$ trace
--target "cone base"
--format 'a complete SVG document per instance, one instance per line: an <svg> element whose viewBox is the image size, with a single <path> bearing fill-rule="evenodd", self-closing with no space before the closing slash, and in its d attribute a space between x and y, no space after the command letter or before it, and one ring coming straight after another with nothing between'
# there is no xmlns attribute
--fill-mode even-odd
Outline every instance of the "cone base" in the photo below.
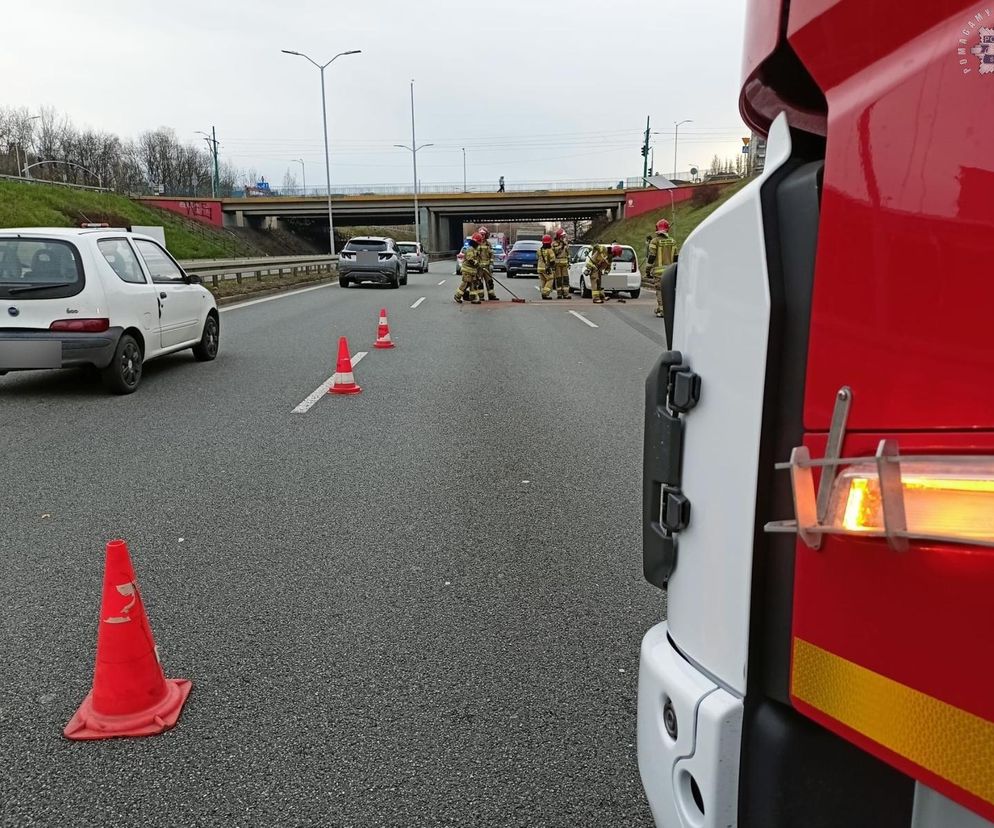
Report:
<svg viewBox="0 0 994 828"><path fill-rule="evenodd" d="M383 341L377 340L374 344L374 348L379 349L391 349L395 347L395 344L391 341Z"/></svg>
<svg viewBox="0 0 994 828"><path fill-rule="evenodd" d="M359 394L362 389L358 385L352 384L354 385L342 386L332 386L329 390L329 394L346 395Z"/></svg>
<svg viewBox="0 0 994 828"><path fill-rule="evenodd" d="M153 735L158 734L175 726L192 687L192 682L184 679L166 679L167 693L162 701L143 711L124 715L102 715L92 709L92 691L88 694L64 730L64 737L74 740L92 740Z"/></svg>

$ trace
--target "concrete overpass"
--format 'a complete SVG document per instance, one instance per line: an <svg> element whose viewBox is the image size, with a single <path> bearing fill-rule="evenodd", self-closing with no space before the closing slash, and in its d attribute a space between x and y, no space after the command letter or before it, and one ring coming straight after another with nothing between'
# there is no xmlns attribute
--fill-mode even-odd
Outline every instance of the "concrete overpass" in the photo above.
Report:
<svg viewBox="0 0 994 828"><path fill-rule="evenodd" d="M462 244L463 223L522 221L561 221L607 217L613 220L623 217L627 198L625 189L538 191L532 192L421 194L418 199L423 243L431 253L458 249ZM278 227L280 219L306 217L319 220L327 218L327 198L323 196L269 196L220 199L226 225L243 226ZM378 195L332 196L334 221L336 226L413 224L413 195Z"/></svg>

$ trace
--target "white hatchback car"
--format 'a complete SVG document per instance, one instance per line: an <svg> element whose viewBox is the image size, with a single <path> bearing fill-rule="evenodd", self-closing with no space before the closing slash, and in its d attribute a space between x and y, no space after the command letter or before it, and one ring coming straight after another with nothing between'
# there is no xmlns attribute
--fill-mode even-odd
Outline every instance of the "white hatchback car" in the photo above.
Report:
<svg viewBox="0 0 994 828"><path fill-rule="evenodd" d="M639 298L641 290L641 276L637 254L633 247L622 245L622 254L612 260L611 272L602 276L602 288L607 294L616 295L621 292L628 292L633 299ZM591 249L591 245L585 245L578 250L569 267L568 273L570 290L578 292L585 298L591 297L590 287L583 276L587 257Z"/></svg>
<svg viewBox="0 0 994 828"><path fill-rule="evenodd" d="M215 299L196 276L187 275L167 251L152 237L111 229L30 228L0 230L0 372L93 365L100 370L106 387L117 394L135 392L141 379L143 361L191 347L197 361L214 360L219 350L219 317Z"/></svg>

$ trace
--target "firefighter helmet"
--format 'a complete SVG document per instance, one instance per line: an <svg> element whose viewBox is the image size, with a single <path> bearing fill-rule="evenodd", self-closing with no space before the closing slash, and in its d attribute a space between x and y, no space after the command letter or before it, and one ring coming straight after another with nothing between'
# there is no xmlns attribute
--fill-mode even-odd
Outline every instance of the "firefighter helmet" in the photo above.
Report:
<svg viewBox="0 0 994 828"><path fill-rule="evenodd" d="M562 238L566 236L566 231L562 228L558 228L555 233L555 237L558 238Z"/></svg>
<svg viewBox="0 0 994 828"><path fill-rule="evenodd" d="M483 242L483 236L479 232L472 234L471 239L474 243L479 244Z"/></svg>
<svg viewBox="0 0 994 828"><path fill-rule="evenodd" d="M670 228L670 222L665 219L660 219L656 224L656 228L657 232L667 232Z"/></svg>
<svg viewBox="0 0 994 828"><path fill-rule="evenodd" d="M542 240L543 245L550 244L552 243L552 238L550 235L546 234L547 235L543 235Z"/></svg>
<svg viewBox="0 0 994 828"><path fill-rule="evenodd" d="M610 249L611 256L617 256L621 255L622 251L622 247L618 244L613 244Z"/></svg>

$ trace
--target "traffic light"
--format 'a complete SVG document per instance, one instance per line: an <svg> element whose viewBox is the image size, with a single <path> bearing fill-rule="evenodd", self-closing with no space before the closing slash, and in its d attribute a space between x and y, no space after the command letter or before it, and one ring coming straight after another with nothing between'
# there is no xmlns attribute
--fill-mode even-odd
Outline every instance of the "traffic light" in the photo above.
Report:
<svg viewBox="0 0 994 828"><path fill-rule="evenodd" d="M646 145L642 145L641 150L641 154L644 158L648 155L648 148Z"/></svg>

